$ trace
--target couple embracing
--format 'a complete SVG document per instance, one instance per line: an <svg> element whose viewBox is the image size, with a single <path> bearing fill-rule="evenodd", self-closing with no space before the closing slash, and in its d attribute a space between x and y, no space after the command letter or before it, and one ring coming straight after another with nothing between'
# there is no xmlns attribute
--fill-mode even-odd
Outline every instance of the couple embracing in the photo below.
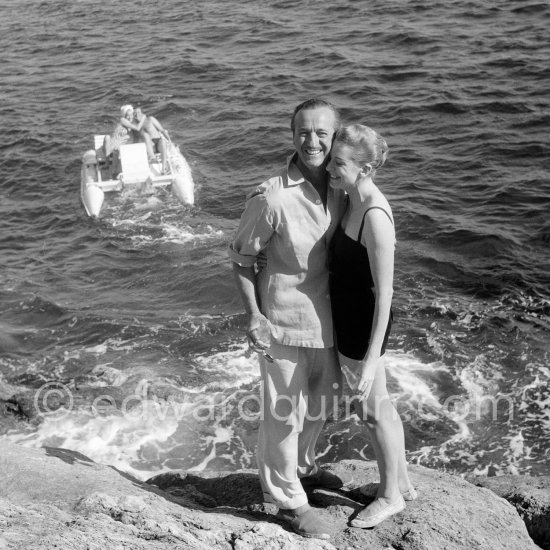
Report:
<svg viewBox="0 0 550 550"><path fill-rule="evenodd" d="M260 366L264 396L256 460L265 501L278 505L280 516L301 536L328 539L330 534L314 508L310 507L304 487L340 488L352 483L320 468L315 460L315 444L331 408L340 391L343 370L354 393L354 408L370 433L381 477L375 491L376 498L350 522L353 527L370 528L404 509L406 501L417 497L408 477L402 423L387 393L384 360L385 349L391 327L395 234L390 206L374 182L375 173L384 163L388 150L385 140L371 128L358 124L342 127L337 109L325 100L311 99L297 106L290 121L295 151L279 174L263 183L250 194L236 234L229 248L235 277L248 317L247 335L252 345L260 354ZM266 342L259 330L264 325L270 326L270 341ZM366 495L373 487L362 487Z"/></svg>

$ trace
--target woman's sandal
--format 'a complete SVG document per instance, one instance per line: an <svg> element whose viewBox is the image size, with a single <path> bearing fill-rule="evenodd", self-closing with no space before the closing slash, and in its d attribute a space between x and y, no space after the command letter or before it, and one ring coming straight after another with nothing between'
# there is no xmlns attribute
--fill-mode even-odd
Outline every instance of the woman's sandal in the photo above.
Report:
<svg viewBox="0 0 550 550"><path fill-rule="evenodd" d="M379 487L379 483L369 483L359 488L359 492L363 495L369 497L375 497L377 493ZM418 493L415 488L411 485L408 490L401 493L404 500L407 501L415 501L418 497Z"/></svg>
<svg viewBox="0 0 550 550"><path fill-rule="evenodd" d="M404 510L406 506L403 497L401 496L396 500L390 503L389 503L384 499L379 498L375 500L361 511L350 523L351 527L366 528L371 528L394 515Z"/></svg>

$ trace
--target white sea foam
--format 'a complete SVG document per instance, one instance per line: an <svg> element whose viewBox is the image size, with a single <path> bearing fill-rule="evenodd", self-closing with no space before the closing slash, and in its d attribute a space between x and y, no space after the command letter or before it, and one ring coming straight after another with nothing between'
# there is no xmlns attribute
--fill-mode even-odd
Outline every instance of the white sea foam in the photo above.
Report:
<svg viewBox="0 0 550 550"><path fill-rule="evenodd" d="M63 447L80 452L97 462L112 465L143 479L168 470L163 463L180 441L191 438L194 448L189 449L189 455L207 453L196 463L189 462L189 468L198 471L205 469L211 461L217 458L220 445L225 445L226 451L220 455L228 462L235 464L235 457L226 449L238 447L246 462L251 460L252 453L235 434L231 425L244 415L238 403L248 402L249 391L240 391L240 387L259 379L258 361L255 354L250 355L246 345L237 345L232 350L194 358L200 370L210 381L194 388L178 387L170 380L144 379L134 390L134 395L127 396L122 406L107 396L103 401L97 400L94 409L76 409L47 414L36 430L7 434L3 437L24 445L37 447L46 446ZM103 364L95 367L93 374L99 379L94 387L122 385L128 378L139 374L140 368L122 372ZM149 395L149 387L160 382L177 390L185 399L177 401L158 399ZM257 421L253 413L246 421ZM251 404L256 405L258 400L252 399Z"/></svg>
<svg viewBox="0 0 550 550"><path fill-rule="evenodd" d="M214 435L205 437L205 442L210 449L208 455L198 464L190 468L188 471L193 471L195 472L202 471L207 467L209 463L217 457L217 445L224 443L230 444L233 436L233 431L229 428L224 428L220 426L216 426L214 430Z"/></svg>
<svg viewBox="0 0 550 550"><path fill-rule="evenodd" d="M161 447L176 430L178 424L176 418L168 416L163 418L156 414L94 415L77 410L64 414L47 416L36 432L17 434L8 434L4 437L22 445L37 447L47 446L60 447L78 451L99 463L112 465L143 479L148 476L141 469L134 467L139 464L142 451L147 446Z"/></svg>
<svg viewBox="0 0 550 550"><path fill-rule="evenodd" d="M231 351L221 352L206 356L199 356L195 358L195 362L199 365L201 373L214 376L215 380L205 386L204 390L213 385L217 387L235 388L251 382L258 379L260 374L257 355L250 352L246 344L236 345Z"/></svg>
<svg viewBox="0 0 550 550"><path fill-rule="evenodd" d="M164 379L151 377L150 369L145 368L143 375L148 377L134 391L138 406L125 412L113 402L113 411L105 410L94 413L77 409L63 415L48 415L34 432L12 433L4 436L26 445L46 445L61 446L79 451L98 462L112 464L143 479L172 468L174 463L183 468L198 471L209 468L213 462L218 468L221 461L232 468L253 466L255 436L242 434L257 430L259 405L258 394L259 371L257 355L251 354L246 344L233 344L229 350L192 357L188 374L197 373L199 384L181 388L169 379L164 381L182 396L178 401L159 399L148 391L149 386L158 386ZM396 402L404 420L423 429L432 422L441 422L445 427L446 438L431 445L424 445L409 453L409 460L428 465L462 464L477 473L490 472L521 472L531 453L521 429L500 438L496 466L474 440L478 436L473 429L476 414L486 415L491 411L477 405L492 396L498 375L482 355L455 373L440 361L425 363L411 353L388 351L387 368L392 397ZM355 416L338 419L329 428L332 435L326 439L326 446L318 450L320 459L338 454L338 441L348 441L350 436L363 429ZM92 374L99 380L95 387L104 385L119 386L142 373L140 368L119 371L104 363L95 367ZM525 391L541 392L549 372L539 371ZM454 381L458 395L450 396L442 393L440 381L442 376ZM367 458L367 446L357 450L358 456ZM541 408L549 394L541 393Z"/></svg>
<svg viewBox="0 0 550 550"><path fill-rule="evenodd" d="M197 241L201 241L216 240L224 237L224 232L220 229L216 229L210 225L194 227L188 225L180 226L168 223L165 222L162 227L164 233L163 242L168 242L184 244Z"/></svg>
<svg viewBox="0 0 550 550"><path fill-rule="evenodd" d="M410 410L405 412L406 417L413 422L419 417L428 421L442 419L446 419L452 422L456 427L455 433L445 441L432 446L423 446L410 455L416 462L421 463L436 454L440 460L445 461L447 449L459 441L467 440L472 436L468 423L470 403L468 398L461 395L453 396L437 395L435 382L430 385L429 380L435 376L439 370L448 373L448 369L442 362L422 363L413 355L399 352L387 353L388 361L388 374L399 383L401 390L392 396L407 404ZM483 394L478 385L471 384L471 395L479 396Z"/></svg>
<svg viewBox="0 0 550 550"><path fill-rule="evenodd" d="M392 395L393 398L407 399L414 403L423 402L434 406L438 406L438 398L434 389L435 385L430 385L427 380L435 373L440 370L447 370L441 362L423 363L413 355L408 353L387 351L386 355L387 365L386 369L389 377L398 383L400 390Z"/></svg>
<svg viewBox="0 0 550 550"><path fill-rule="evenodd" d="M126 351L128 352L134 350L136 346L135 342L128 340L124 340L120 338L108 338L100 344L94 346L90 346L82 349L83 352L88 353L99 355L103 355L110 351Z"/></svg>

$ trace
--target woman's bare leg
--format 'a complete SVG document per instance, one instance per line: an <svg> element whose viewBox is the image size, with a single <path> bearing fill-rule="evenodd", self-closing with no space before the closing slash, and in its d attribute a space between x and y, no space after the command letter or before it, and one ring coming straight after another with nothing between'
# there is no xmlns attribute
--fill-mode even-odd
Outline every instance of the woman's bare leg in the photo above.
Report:
<svg viewBox="0 0 550 550"><path fill-rule="evenodd" d="M384 362L382 359L378 368L370 395L362 404L362 417L368 429L377 459L380 473L380 484L377 496L392 501L396 500L401 493L409 489L410 483L407 472L404 443L404 433L401 420L387 392Z"/></svg>

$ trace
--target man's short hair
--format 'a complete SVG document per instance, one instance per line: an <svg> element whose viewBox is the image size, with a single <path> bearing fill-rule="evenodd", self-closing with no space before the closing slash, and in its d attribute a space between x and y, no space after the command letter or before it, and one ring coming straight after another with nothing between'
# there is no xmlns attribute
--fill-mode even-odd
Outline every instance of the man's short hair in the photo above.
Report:
<svg viewBox="0 0 550 550"><path fill-rule="evenodd" d="M328 108L332 110L335 116L335 131L339 129L341 124L341 119L340 114L338 110L335 106L328 102L322 99L316 98L312 98L303 102L296 107L292 116L291 123L291 128L293 135L295 128L295 121L297 114L301 111L305 110L309 110L317 108L324 107Z"/></svg>

